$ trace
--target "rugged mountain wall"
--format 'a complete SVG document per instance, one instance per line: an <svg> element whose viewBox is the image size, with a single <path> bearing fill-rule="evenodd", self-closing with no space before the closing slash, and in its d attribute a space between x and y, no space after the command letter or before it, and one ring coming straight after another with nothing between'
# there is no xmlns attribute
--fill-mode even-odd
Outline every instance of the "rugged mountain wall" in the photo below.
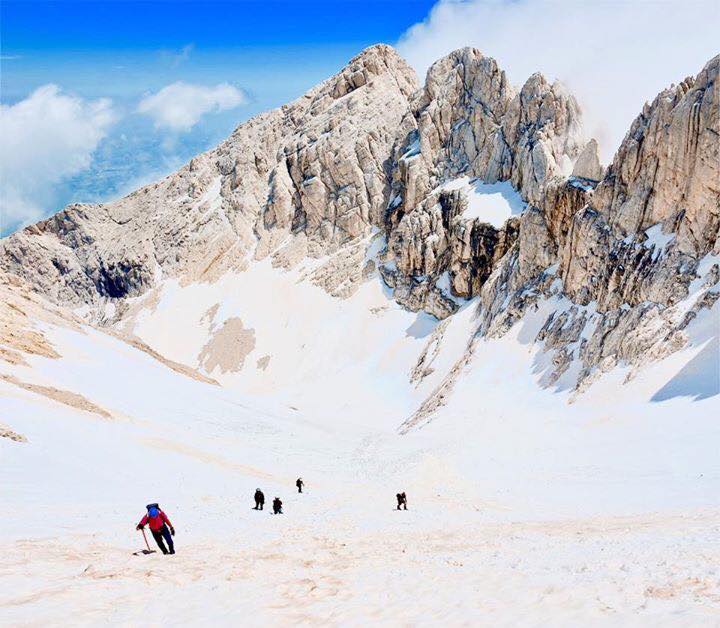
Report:
<svg viewBox="0 0 720 628"><path fill-rule="evenodd" d="M463 175L485 182L510 181L527 202L541 204L548 188L564 175L569 175L582 150L580 111L575 99L558 83L551 85L539 74L532 75L517 93L495 61L468 47L452 53L430 67L424 88L414 98L413 110L416 126L397 158L394 170L393 195L387 217L387 223L391 268L383 270L383 277L395 288L401 302L412 309L427 309L441 318L457 310L458 304L436 285L444 273L448 273L452 296L470 298L476 295L494 267L517 238L518 222L514 219L498 229L478 219L462 219L462 199L442 191L441 183ZM598 152L593 141L586 150Z"/></svg>
<svg viewBox="0 0 720 628"><path fill-rule="evenodd" d="M663 92L640 113L606 172L599 163L596 142L583 140L579 105L562 87L533 74L517 92L494 60L471 48L459 50L433 64L420 88L412 70L390 47L381 45L366 49L337 74L294 102L245 122L219 147L197 157L178 172L117 202L100 205L75 205L4 240L0 246L0 269L22 277L40 294L101 321L106 303L114 304L111 324L125 316L127 298L139 295L171 276L185 282L212 281L229 271L248 270L254 261L270 256L276 266L291 267L309 256L321 260L308 278L339 298L350 296L362 282L379 275L403 306L447 318L471 298L478 298L479 337L503 334L529 312L544 308L546 319L535 339L551 356L543 380L548 386L569 377L572 387L590 382L595 375L620 363L635 366L684 346L688 322L717 300L720 187L717 56L697 76ZM513 186L525 208L501 224L467 214L469 185L502 183ZM367 235L383 233L384 246L367 258ZM452 373L436 394L452 384Z"/></svg>
<svg viewBox="0 0 720 628"><path fill-rule="evenodd" d="M394 147L410 115L410 99L417 88L415 74L390 47L376 45L356 57L340 72L294 102L246 122L217 148L197 157L181 170L116 202L98 205L72 205L49 219L13 235L3 242L0 266L25 278L39 290L57 302L93 308L102 300L139 296L162 277L177 276L190 280L210 278L276 251L291 233L295 236L282 256L291 262L306 255L321 256L366 233L371 225L381 225L389 193L389 163Z"/></svg>
<svg viewBox="0 0 720 628"><path fill-rule="evenodd" d="M718 76L720 57L713 58L697 76L661 93L636 119L606 173L595 189L573 178L547 191L541 208L531 208L522 215L518 243L499 264L481 292L482 330L490 335L502 333L543 298L563 299L550 313L537 339L554 351L553 365L548 371L548 381L555 382L572 366L577 372L577 384L589 383L594 376L621 363L636 368L650 359L665 356L687 343L686 327L698 314L714 305L720 293L720 245L718 241L720 198L720 112Z"/></svg>

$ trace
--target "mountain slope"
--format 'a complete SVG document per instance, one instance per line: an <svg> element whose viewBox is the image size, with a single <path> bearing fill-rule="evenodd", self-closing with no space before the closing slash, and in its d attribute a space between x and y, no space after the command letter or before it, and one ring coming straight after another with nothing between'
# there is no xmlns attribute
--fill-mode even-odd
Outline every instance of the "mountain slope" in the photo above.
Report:
<svg viewBox="0 0 720 628"><path fill-rule="evenodd" d="M76 624L89 625L104 621L146 624L398 622L422 625L455 624L491 616L501 623L574 623L579 618L601 624L650 620L684 626L712 622L718 608L716 532L720 518L710 499L720 487L716 396L695 400L679 394L647 403L682 366L704 357L698 347L678 351L622 387L616 371L568 407L565 394L537 386L534 370L543 366L543 356L531 342L547 314L542 307L500 338L477 340L447 405L438 406L434 421L399 436L396 425L424 395L423 387L462 353L477 323L472 305L437 325L429 316L408 313L368 282L350 299L338 300L287 271L273 270L268 261L255 272L163 292L154 316L138 322L139 329L155 324L167 331L167 347L192 345L193 338L176 334L204 301L236 290L241 303L226 298L223 307L240 308L244 292L273 288L292 304L297 324L259 298L257 310L243 308L260 334L275 332L277 346L299 333L310 351L285 352L289 373L277 373L282 385L253 378L253 370L243 369L221 387L68 315L14 284L0 307L24 364L0 364L1 423L23 440L0 437L0 509L0 619L5 623L65 624L69 612ZM174 522L178 554L169 562L163 555L133 556L145 546L134 526L146 503L158 500ZM251 510L252 494L257 487L284 500L282 518ZM410 511L394 512L394 492L408 491ZM298 474L306 480L306 494L293 493ZM403 376L420 383L414 397ZM406 374L402 365L417 361L417 368ZM303 328L319 314L318 327Z"/></svg>

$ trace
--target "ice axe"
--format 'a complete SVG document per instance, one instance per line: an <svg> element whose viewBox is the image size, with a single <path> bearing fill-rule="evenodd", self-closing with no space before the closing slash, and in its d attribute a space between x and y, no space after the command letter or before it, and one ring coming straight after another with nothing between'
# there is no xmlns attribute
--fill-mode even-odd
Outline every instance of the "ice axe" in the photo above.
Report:
<svg viewBox="0 0 720 628"><path fill-rule="evenodd" d="M151 550L146 536L144 528L141 527L140 530L142 533L147 549L136 552L133 554L136 555L142 554L145 555L155 553L154 550Z"/></svg>

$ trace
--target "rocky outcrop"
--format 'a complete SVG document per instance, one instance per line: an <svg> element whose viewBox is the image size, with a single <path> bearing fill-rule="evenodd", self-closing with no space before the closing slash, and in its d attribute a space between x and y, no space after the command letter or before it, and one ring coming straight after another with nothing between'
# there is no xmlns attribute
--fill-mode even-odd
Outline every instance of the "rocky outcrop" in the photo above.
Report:
<svg viewBox="0 0 720 628"><path fill-rule="evenodd" d="M572 176L579 179L585 179L597 182L603 177L603 169L599 160L599 148L595 139L591 139L586 145L578 157L572 171Z"/></svg>
<svg viewBox="0 0 720 628"><path fill-rule="evenodd" d="M640 113L606 173L599 165L596 146L592 141L583 149L569 178L553 177L546 180L540 201L530 204L520 219L517 239L496 264L480 288L478 302L479 328L465 353L402 429L422 424L447 399L458 377L468 367L477 338L502 336L515 325L534 318L529 327L540 331L528 339L543 348L535 368L542 385L582 391L603 373L623 365L629 378L650 361L665 357L688 344L688 324L712 310L717 321L717 303L720 298L720 268L717 213L720 206L720 141L717 73L719 61L715 58L694 78L664 92Z"/></svg>
<svg viewBox="0 0 720 628"><path fill-rule="evenodd" d="M604 216L613 233L620 237L636 234L658 223L663 223L666 231L676 233L678 249L690 255L701 256L715 248L720 219L720 178L718 172L720 157L720 89L718 82L720 55L712 59L695 78L691 77L659 94L635 120L620 147L606 175L593 196L592 206Z"/></svg>
<svg viewBox="0 0 720 628"><path fill-rule="evenodd" d="M427 192L441 182L462 175L475 176L486 182L511 181L527 201L537 203L542 200L544 184L554 177L569 174L582 148L580 113L576 100L558 83L550 85L540 73L531 76L518 93L510 86L505 75L494 60L471 48L464 48L451 54L432 65L428 72L424 89L417 95L413 106L418 128L401 151L397 195L401 200L395 210L404 213L413 209Z"/></svg>

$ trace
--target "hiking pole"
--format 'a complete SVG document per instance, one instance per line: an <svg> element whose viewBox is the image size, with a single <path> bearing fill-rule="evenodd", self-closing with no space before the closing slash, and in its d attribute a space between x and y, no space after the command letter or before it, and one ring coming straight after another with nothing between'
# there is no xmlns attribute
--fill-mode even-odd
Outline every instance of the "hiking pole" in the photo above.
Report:
<svg viewBox="0 0 720 628"><path fill-rule="evenodd" d="M149 546L146 536L144 528L141 528L141 530L147 549L147 551L150 553L152 551Z"/></svg>

